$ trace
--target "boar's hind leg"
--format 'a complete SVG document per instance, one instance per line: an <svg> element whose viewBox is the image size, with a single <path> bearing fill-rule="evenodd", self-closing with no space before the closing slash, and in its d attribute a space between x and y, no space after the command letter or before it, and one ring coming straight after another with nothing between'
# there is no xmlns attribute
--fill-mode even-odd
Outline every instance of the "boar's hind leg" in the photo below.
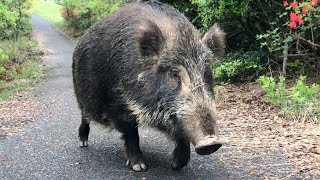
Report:
<svg viewBox="0 0 320 180"><path fill-rule="evenodd" d="M125 143L124 144L127 158L127 162L126 164L127 166L131 166L134 171L143 171L147 170L147 166L146 166L142 156L142 153L139 146L139 138L137 124L135 123L122 122L118 124L117 125L117 129L124 134L123 135L122 137Z"/></svg>
<svg viewBox="0 0 320 180"><path fill-rule="evenodd" d="M88 145L88 139L90 128L89 124L85 117L83 116L82 115L82 120L81 124L79 128L79 132L80 144L81 142L80 147L87 147Z"/></svg>
<svg viewBox="0 0 320 180"><path fill-rule="evenodd" d="M172 169L176 170L180 169L186 165L190 159L190 142L187 140L181 139L176 141L176 145L173 154L173 158L172 163L171 165Z"/></svg>

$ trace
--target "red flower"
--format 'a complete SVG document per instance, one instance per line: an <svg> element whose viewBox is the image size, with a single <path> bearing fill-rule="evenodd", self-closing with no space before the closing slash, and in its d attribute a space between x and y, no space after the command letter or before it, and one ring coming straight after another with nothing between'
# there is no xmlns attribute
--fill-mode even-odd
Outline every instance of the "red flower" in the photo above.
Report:
<svg viewBox="0 0 320 180"><path fill-rule="evenodd" d="M313 0L311 1L315 4L313 5L317 5L318 1L319 0Z"/></svg>
<svg viewBox="0 0 320 180"><path fill-rule="evenodd" d="M302 18L301 14L297 14L296 19L296 21L301 21L302 19Z"/></svg>
<svg viewBox="0 0 320 180"><path fill-rule="evenodd" d="M294 13L295 12L290 12L290 19L292 22L296 22L298 19L298 14Z"/></svg>
<svg viewBox="0 0 320 180"><path fill-rule="evenodd" d="M287 1L288 0L284 0L286 1L283 1L283 4L285 7L289 5Z"/></svg>
<svg viewBox="0 0 320 180"><path fill-rule="evenodd" d="M297 14L293 12L290 12L290 27L294 29L295 27L296 29L297 23L300 25L304 24L304 22L302 18L302 15L301 14Z"/></svg>
<svg viewBox="0 0 320 180"><path fill-rule="evenodd" d="M302 13L305 14L309 13L308 12L308 9L305 7L302 8Z"/></svg>
<svg viewBox="0 0 320 180"><path fill-rule="evenodd" d="M297 26L295 22L290 22L290 28L295 29Z"/></svg>
<svg viewBox="0 0 320 180"><path fill-rule="evenodd" d="M291 7L295 9L298 8L298 2L293 2L292 4L291 2Z"/></svg>
<svg viewBox="0 0 320 180"><path fill-rule="evenodd" d="M304 23L304 22L301 15L299 14L297 18L297 21L299 25L305 24Z"/></svg>

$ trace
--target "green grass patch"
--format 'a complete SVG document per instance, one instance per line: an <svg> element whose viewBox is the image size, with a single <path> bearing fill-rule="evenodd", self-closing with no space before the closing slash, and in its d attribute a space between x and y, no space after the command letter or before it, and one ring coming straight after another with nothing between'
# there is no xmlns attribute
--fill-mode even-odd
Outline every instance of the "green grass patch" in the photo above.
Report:
<svg viewBox="0 0 320 180"><path fill-rule="evenodd" d="M42 73L42 69L40 67L39 62L34 60L29 60L31 61L26 62L22 70L18 75L17 73L17 79L34 79L39 77Z"/></svg>
<svg viewBox="0 0 320 180"><path fill-rule="evenodd" d="M320 85L315 83L309 85L305 83L306 77L301 75L292 86L293 87L288 87L284 77L279 77L279 80L272 77L262 76L256 81L262 85L262 89L266 92L267 97L265 101L271 102L272 105L280 109L283 115L298 121L309 121L320 122Z"/></svg>
<svg viewBox="0 0 320 180"><path fill-rule="evenodd" d="M63 18L60 13L61 8L62 6L55 3L56 2L44 1L37 1L35 5L34 12L47 20L60 29L64 29L65 27L65 22Z"/></svg>
<svg viewBox="0 0 320 180"><path fill-rule="evenodd" d="M10 91L3 91L5 92L1 92L0 95L0 101L6 100L10 98L12 94L12 92Z"/></svg>
<svg viewBox="0 0 320 180"><path fill-rule="evenodd" d="M38 61L34 60L30 60L25 63L18 66L17 66L20 70L20 72L15 74L14 80L8 82L6 81L0 80L0 101L5 100L6 100L11 97L14 93L24 91L30 89L35 83L39 81L43 73L43 69L41 63Z"/></svg>
<svg viewBox="0 0 320 180"><path fill-rule="evenodd" d="M30 88L33 84L39 80L43 73L41 62L41 57L44 53L39 49L38 44L36 41L26 37L21 37L18 41L14 43L8 40L4 41L0 41L0 50L1 48L0 57L0 101L5 100L11 97L14 93L18 92L23 91Z"/></svg>

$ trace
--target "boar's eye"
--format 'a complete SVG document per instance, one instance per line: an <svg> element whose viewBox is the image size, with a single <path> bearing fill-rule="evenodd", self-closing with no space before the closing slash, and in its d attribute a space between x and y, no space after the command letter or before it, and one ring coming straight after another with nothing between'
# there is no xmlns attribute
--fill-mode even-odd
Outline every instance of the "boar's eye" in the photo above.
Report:
<svg viewBox="0 0 320 180"><path fill-rule="evenodd" d="M170 70L170 73L171 77L180 79L179 70L175 68L174 68Z"/></svg>

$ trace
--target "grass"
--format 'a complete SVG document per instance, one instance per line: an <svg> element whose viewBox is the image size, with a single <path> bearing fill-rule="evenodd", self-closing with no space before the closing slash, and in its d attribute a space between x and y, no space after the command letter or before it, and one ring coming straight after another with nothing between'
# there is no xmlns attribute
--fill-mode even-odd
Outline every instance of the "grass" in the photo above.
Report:
<svg viewBox="0 0 320 180"><path fill-rule="evenodd" d="M271 103L274 107L279 108L281 114L289 118L299 121L303 122L308 121L319 122L320 118L320 85L316 83L309 85L305 82L306 78L305 76L300 76L296 81L296 82L289 86L285 81L285 77L280 77L279 80L272 77L261 76L258 80L258 83L262 85L262 89L266 92L266 97L265 101Z"/></svg>
<svg viewBox="0 0 320 180"><path fill-rule="evenodd" d="M35 60L31 60L19 66L23 66L20 72L15 74L14 76L14 80L10 81L9 82L0 80L0 101L6 100L8 99L15 93L27 90L29 89L39 80L43 73L41 64L37 61Z"/></svg>
<svg viewBox="0 0 320 180"><path fill-rule="evenodd" d="M0 47L6 54L9 58L6 62L2 62L0 65L4 71L1 72L0 77L0 101L9 99L11 96L17 92L23 91L29 89L33 84L39 80L43 73L42 65L39 60L42 54L42 50L39 50L37 42L31 39L24 37L22 37L13 45L12 41L0 41Z"/></svg>
<svg viewBox="0 0 320 180"><path fill-rule="evenodd" d="M23 65L25 66L21 72L17 75L17 79L35 79L41 75L42 74L42 70L39 65L39 62L35 60L31 60L27 62Z"/></svg>
<svg viewBox="0 0 320 180"><path fill-rule="evenodd" d="M65 28L65 23L63 18L60 13L60 10L62 6L50 1L44 1L40 0L42 1L37 1L35 5L34 12L35 13L39 15L53 24L53 25L62 30Z"/></svg>

